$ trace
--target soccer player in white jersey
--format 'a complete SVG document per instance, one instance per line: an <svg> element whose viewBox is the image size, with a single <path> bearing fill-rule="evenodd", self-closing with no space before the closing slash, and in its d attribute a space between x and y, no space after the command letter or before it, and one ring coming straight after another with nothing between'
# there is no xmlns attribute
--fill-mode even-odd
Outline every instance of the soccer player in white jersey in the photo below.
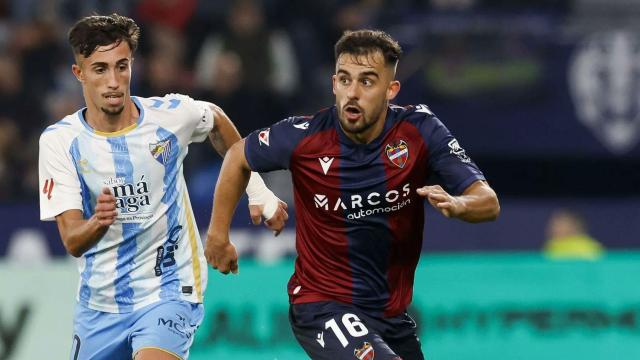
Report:
<svg viewBox="0 0 640 360"><path fill-rule="evenodd" d="M41 192L40 203L42 220L56 220L62 240L68 252L79 259L80 281L75 314L71 359L103 359L170 360L187 358L194 333L203 318L202 302L207 280L207 264L192 212L182 167L189 143L203 141L208 135L215 150L222 155L241 136L221 109L212 104L177 94L151 98L130 96L131 68L140 30L132 19L114 14L109 16L89 16L76 23L69 32L69 41L76 59L71 70L82 85L86 107L48 127L41 136L39 167ZM258 175L254 174L248 190L253 223L260 223L263 215L266 225L278 234L287 218L286 207L264 184ZM228 270L237 272L237 264Z"/></svg>

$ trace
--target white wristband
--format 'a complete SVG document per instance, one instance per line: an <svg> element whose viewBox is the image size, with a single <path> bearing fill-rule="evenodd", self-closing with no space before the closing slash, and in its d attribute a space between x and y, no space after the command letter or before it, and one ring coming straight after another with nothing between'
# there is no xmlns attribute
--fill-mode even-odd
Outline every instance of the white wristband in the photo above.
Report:
<svg viewBox="0 0 640 360"><path fill-rule="evenodd" d="M251 172L251 176L246 189L249 205L263 205L262 216L268 220L273 217L278 207L279 199L271 190L267 188L263 180L259 174L255 172Z"/></svg>

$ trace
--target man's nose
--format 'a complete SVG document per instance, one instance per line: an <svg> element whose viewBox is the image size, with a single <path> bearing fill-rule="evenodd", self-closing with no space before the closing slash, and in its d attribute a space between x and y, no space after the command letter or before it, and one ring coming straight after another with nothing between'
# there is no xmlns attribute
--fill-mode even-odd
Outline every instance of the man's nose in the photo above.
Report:
<svg viewBox="0 0 640 360"><path fill-rule="evenodd" d="M359 97L359 88L358 83L354 81L350 85L347 89L347 93L346 94L348 98L353 99L358 99Z"/></svg>
<svg viewBox="0 0 640 360"><path fill-rule="evenodd" d="M115 68L114 70L108 72L108 80L107 84L109 88L113 89L117 89L119 85L118 80L117 72Z"/></svg>

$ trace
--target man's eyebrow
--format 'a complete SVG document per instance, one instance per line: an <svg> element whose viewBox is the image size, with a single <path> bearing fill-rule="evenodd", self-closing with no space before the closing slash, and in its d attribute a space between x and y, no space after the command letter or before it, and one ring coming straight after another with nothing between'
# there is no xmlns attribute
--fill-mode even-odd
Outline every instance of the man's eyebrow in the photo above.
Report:
<svg viewBox="0 0 640 360"><path fill-rule="evenodd" d="M372 76L373 77L379 78L379 74L375 71L371 70L370 71L366 71L356 74L360 77ZM338 69L337 72L337 74L344 74L350 76L351 76L351 73L347 72L348 71L342 69Z"/></svg>
<svg viewBox="0 0 640 360"><path fill-rule="evenodd" d="M108 66L108 63L106 62L94 62L89 65L93 67L100 66ZM130 60L127 58L122 58L116 62L116 64L125 63L123 62L127 62Z"/></svg>
<svg viewBox="0 0 640 360"><path fill-rule="evenodd" d="M379 78L379 74L375 71L366 71L359 74L362 77L369 76L373 76L377 78Z"/></svg>

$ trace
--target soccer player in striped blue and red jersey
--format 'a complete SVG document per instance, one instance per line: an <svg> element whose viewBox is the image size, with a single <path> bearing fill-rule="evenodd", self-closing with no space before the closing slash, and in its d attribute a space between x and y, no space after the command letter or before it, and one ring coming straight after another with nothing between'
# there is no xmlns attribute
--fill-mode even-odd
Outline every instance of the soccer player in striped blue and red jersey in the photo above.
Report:
<svg viewBox="0 0 640 360"><path fill-rule="evenodd" d="M414 275L421 251L424 220L424 199L445 216L470 222L493 221L499 214L499 200L480 171L442 122L424 105L401 107L388 104L401 89L394 73L402 50L397 42L382 31L361 30L344 33L335 46L336 68L332 78L336 104L309 117L291 117L254 133L232 146L225 158L215 192L214 207L205 252L208 262L224 273L237 263L235 249L229 238L229 226L234 209L248 180L250 171L290 170L293 178L296 215L296 247L298 255L288 287L290 302L290 321L295 336L310 357L320 359L423 359L415 324L406 311L412 299ZM439 184L426 186L434 180Z"/></svg>

